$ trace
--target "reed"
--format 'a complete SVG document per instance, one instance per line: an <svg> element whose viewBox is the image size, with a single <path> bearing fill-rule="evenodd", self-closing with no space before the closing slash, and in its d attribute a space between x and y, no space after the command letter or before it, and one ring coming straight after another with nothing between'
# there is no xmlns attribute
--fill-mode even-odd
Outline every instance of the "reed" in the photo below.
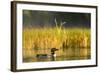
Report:
<svg viewBox="0 0 100 73"><path fill-rule="evenodd" d="M90 33L90 29L82 28L63 28L62 30L62 27L58 27L58 26L54 28L38 28L40 29L36 28L24 28L23 31L23 56L25 57L29 57L34 56L38 53L48 53L46 54L50 53L50 48L54 48L52 47L60 49L60 52L59 50L58 55L60 55L64 53L62 52L68 48L90 48L91 40L90 42L91 37Z"/></svg>

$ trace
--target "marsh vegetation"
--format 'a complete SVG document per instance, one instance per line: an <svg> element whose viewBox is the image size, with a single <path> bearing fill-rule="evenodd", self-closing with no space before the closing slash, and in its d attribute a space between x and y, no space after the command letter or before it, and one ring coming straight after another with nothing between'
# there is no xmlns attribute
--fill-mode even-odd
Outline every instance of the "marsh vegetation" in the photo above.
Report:
<svg viewBox="0 0 100 73"><path fill-rule="evenodd" d="M77 57L78 56L86 56L86 57L90 55L91 54L87 52L90 51L90 42L91 44L90 37L90 30L88 29L78 29L80 28L69 29L71 28L59 30L56 28L49 28L37 29L33 28L35 29L24 29L23 34L23 49L24 53L23 54L24 58L36 56L37 55L35 54L42 53L50 54L50 48L54 47L60 49L57 53L57 56L64 56L62 55L72 56L70 55L74 56L76 50ZM73 52L74 54L71 53Z"/></svg>

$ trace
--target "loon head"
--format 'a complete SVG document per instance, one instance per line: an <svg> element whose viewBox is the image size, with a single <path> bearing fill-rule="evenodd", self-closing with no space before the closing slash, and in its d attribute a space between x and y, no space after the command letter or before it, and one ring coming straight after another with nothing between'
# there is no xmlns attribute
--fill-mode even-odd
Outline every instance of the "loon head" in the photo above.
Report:
<svg viewBox="0 0 100 73"><path fill-rule="evenodd" d="M51 52L54 52L59 50L55 48L51 48Z"/></svg>
<svg viewBox="0 0 100 73"><path fill-rule="evenodd" d="M56 56L55 51L57 51L59 50L55 48L51 48L51 55L55 57Z"/></svg>

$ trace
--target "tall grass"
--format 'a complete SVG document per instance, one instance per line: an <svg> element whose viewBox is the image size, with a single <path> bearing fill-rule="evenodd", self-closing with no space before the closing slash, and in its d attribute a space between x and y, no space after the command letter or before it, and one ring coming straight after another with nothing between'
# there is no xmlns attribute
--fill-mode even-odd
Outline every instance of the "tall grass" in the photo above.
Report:
<svg viewBox="0 0 100 73"><path fill-rule="evenodd" d="M37 53L50 53L50 48L56 48L60 49L59 54L59 55L63 53L62 52L68 48L90 48L91 38L89 37L91 37L90 33L90 29L82 28L69 28L56 27L52 28L38 28L40 29L36 28L24 28L23 31L23 56L26 57L30 57L36 55ZM43 50L40 49L45 49ZM40 52L38 51L40 50Z"/></svg>

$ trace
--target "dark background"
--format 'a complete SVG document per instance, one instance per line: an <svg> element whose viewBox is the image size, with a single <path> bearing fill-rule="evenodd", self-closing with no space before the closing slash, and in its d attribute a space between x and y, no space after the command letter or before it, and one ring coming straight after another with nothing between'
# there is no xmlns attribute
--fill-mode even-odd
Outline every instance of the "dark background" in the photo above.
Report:
<svg viewBox="0 0 100 73"><path fill-rule="evenodd" d="M58 26L60 26L62 22L63 23L65 24L62 26L66 28L69 27L67 28L72 27L70 28L74 27L75 27L90 28L91 26L91 22L90 24L91 20L91 14L89 13L79 13L65 12L60 12L46 11L41 11L27 10L23 10L23 27L36 27L34 28L38 27L36 28L49 27L55 27L56 26L55 19L56 21Z"/></svg>

